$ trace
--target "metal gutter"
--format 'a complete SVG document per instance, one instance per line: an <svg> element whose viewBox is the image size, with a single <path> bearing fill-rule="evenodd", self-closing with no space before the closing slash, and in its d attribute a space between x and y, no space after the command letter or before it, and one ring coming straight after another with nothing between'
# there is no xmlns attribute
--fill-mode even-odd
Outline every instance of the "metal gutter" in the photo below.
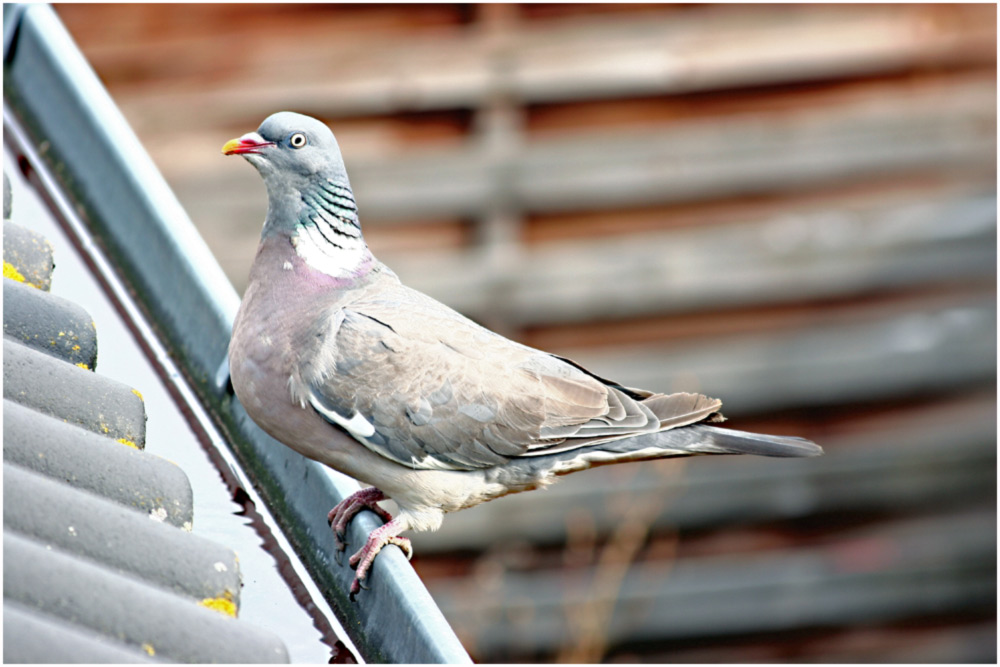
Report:
<svg viewBox="0 0 1000 667"><path fill-rule="evenodd" d="M388 548L377 559L368 590L353 604L346 595L354 571L334 563L334 541L325 520L327 510L359 487L353 480L306 459L267 436L248 417L228 386L225 360L231 327L240 299L165 181L51 8L45 5L4 5L4 141L29 143L41 164L35 166L56 181L57 188L68 197L73 208L60 214L82 224L100 247L81 248L99 265L106 258L117 274L104 282L122 281L130 294L120 295L119 304L134 298L141 313L131 303L124 313L160 374L175 384L174 394L194 421L208 411L215 424L198 423L213 441L221 430L244 472L253 482L363 657L370 662L467 663L471 660L419 578L397 549ZM366 512L351 523L350 544L361 544L378 519ZM169 351L170 359L160 352L162 344ZM201 404L193 402L192 388Z"/></svg>

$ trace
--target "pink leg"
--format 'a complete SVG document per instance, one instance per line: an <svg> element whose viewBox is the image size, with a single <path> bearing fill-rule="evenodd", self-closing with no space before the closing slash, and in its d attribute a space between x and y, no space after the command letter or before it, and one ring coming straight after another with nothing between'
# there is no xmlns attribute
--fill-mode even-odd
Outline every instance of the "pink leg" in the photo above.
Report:
<svg viewBox="0 0 1000 667"><path fill-rule="evenodd" d="M373 487L368 487L360 490L344 499L328 513L328 523L333 529L339 553L344 551L346 547L345 535L348 524L362 509L371 509L386 522L391 522L392 516L376 503L387 498L382 491Z"/></svg>
<svg viewBox="0 0 1000 667"><path fill-rule="evenodd" d="M395 519L374 530L370 533L364 546L350 558L349 565L356 569L356 574L350 590L350 599L353 601L356 594L364 587L362 583L366 578L369 570L375 558L382 548L388 544L394 544L403 550L409 560L412 556L412 547L409 539L399 536L399 533L408 528L397 519Z"/></svg>

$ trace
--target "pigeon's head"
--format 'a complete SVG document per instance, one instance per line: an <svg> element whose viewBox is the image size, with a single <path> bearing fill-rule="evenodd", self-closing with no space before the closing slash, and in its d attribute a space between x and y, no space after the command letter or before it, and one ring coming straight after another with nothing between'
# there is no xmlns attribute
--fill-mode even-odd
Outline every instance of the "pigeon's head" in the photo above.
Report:
<svg viewBox="0 0 1000 667"><path fill-rule="evenodd" d="M303 189L312 181L325 178L348 186L346 171L338 145L332 132L324 123L305 115L286 111L273 114L264 120L256 132L251 132L224 144L222 151L225 155L241 155L258 170L271 192L273 187Z"/></svg>
<svg viewBox="0 0 1000 667"><path fill-rule="evenodd" d="M288 238L300 258L313 269L337 279L351 280L373 266L375 262L362 236L356 205L337 142L327 126L314 118L291 112L279 112L268 117L257 130L227 142L221 151L226 155L241 155L257 169L265 183L268 195L268 211L261 234L263 240L275 237Z"/></svg>

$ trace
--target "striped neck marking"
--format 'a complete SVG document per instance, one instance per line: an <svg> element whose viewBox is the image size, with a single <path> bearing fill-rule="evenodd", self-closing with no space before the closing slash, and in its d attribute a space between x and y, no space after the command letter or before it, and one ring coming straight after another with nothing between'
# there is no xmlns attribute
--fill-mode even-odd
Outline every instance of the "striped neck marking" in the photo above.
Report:
<svg viewBox="0 0 1000 667"><path fill-rule="evenodd" d="M349 187L327 180L314 190L302 194L303 209L291 240L297 253L310 267L335 278L346 278L357 274L360 268L371 259L371 254L362 236L356 204Z"/></svg>

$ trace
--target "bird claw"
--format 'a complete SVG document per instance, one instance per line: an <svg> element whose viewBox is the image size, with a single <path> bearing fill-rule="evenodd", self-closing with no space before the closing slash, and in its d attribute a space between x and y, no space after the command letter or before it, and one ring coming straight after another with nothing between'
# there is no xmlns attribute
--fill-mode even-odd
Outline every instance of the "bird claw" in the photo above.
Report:
<svg viewBox="0 0 1000 667"><path fill-rule="evenodd" d="M382 491L372 486L358 491L342 501L328 513L327 520L334 533L336 548L334 559L338 566L343 566L343 554L347 548L346 533L347 525L362 509L370 509L383 519L386 523L370 533L363 547L348 558L348 566L356 573L349 590L351 602L355 600L355 596L362 590L369 590L368 586L364 583L375 558L385 545L393 544L399 547L410 561L414 552L410 540L397 534L406 528L376 503L386 498Z"/></svg>
<svg viewBox="0 0 1000 667"><path fill-rule="evenodd" d="M348 545L347 543L345 534L334 531L335 543L334 559L338 566L343 566L343 555Z"/></svg>
<svg viewBox="0 0 1000 667"><path fill-rule="evenodd" d="M362 590L369 590L368 586L363 584L362 581L356 578L352 582L349 594L349 598L351 602L357 602L356 597L360 592Z"/></svg>
<svg viewBox="0 0 1000 667"><path fill-rule="evenodd" d="M347 497L330 510L327 516L327 523L332 528L337 539L338 545L345 543L347 527L351 520L362 510L369 509L374 512L387 523L392 520L392 516L376 503L387 498L382 491L374 487L369 487L360 490Z"/></svg>
<svg viewBox="0 0 1000 667"><path fill-rule="evenodd" d="M351 585L351 596L355 595L362 590L368 590L365 582L376 557L386 545L393 544L399 547L405 554L408 560L412 557L413 549L409 539L400 536L396 533L404 528L396 520L378 528L370 533L364 546L350 557L348 564L355 572L355 577Z"/></svg>
<svg viewBox="0 0 1000 667"><path fill-rule="evenodd" d="M352 581L349 591L349 598L351 602L356 602L356 596L363 590L367 591L371 589L365 582L367 578L367 574L360 577L355 577Z"/></svg>

